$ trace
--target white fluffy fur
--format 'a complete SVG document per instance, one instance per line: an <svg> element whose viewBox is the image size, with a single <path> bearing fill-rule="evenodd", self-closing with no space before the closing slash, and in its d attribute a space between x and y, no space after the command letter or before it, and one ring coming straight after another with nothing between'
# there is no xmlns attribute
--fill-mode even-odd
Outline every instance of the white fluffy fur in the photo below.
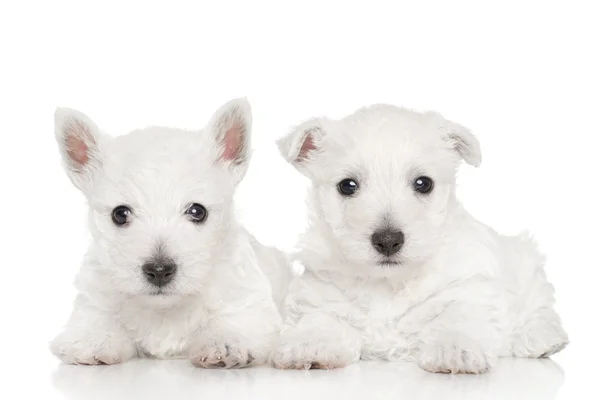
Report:
<svg viewBox="0 0 600 400"><path fill-rule="evenodd" d="M93 241L76 280L78 294L72 315L64 331L51 344L51 351L66 363L81 364L114 364L138 356L163 358L189 357L194 364L203 367L238 367L265 362L282 322L275 303L281 300L289 272L286 257L274 249L263 247L235 221L232 197L237 184L244 176L250 156L251 110L245 98L228 103L218 110L205 129L199 132L162 128L149 128L114 138L106 136L84 115L74 110L59 108L56 112L56 135L69 177L89 201L89 220ZM145 280L141 266L158 252L175 260L178 266L172 282L160 289ZM118 227L111 220L112 209L123 204L131 207L132 215L127 226ZM185 212L191 203L201 203L209 212L207 220L200 224L192 223Z"/></svg>
<svg viewBox="0 0 600 400"><path fill-rule="evenodd" d="M480 373L487 371L500 356L545 357L562 349L569 342L553 306L553 287L547 282L543 268L544 260L528 235L504 236L474 219L457 200L455 194L455 175L461 159L476 167L482 161L478 141L466 128L446 120L436 112L421 113L386 105L378 105L361 109L340 121L323 118L310 119L278 142L283 156L312 181L309 197L310 225L301 242L298 258L307 270L293 281L287 301L287 315L279 342L271 359L278 368L340 368L361 359L415 360L422 369L433 372ZM370 235L384 225L403 230L406 240L399 253L391 259L398 265L381 265L381 257L371 246ZM428 176L434 179L434 190L428 195L416 193L411 185L418 176ZM336 184L346 178L357 179L360 187L353 197L341 197Z"/></svg>

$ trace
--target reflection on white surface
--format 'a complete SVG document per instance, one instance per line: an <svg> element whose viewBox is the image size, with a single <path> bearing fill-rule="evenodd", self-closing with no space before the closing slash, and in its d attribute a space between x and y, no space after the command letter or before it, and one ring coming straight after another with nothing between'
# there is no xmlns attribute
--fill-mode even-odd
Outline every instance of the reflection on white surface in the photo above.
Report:
<svg viewBox="0 0 600 400"><path fill-rule="evenodd" d="M90 367L59 365L53 377L54 386L69 399L102 400L161 399L211 398L238 399L326 399L330 397L335 400L358 399L424 399L428 398L445 399L554 399L564 380L564 374L559 365L548 359L502 359L491 373L480 375L448 375L427 373L410 363L361 362L339 370L283 371L264 367L239 370L205 370L192 367L186 360L137 360L120 365Z"/></svg>

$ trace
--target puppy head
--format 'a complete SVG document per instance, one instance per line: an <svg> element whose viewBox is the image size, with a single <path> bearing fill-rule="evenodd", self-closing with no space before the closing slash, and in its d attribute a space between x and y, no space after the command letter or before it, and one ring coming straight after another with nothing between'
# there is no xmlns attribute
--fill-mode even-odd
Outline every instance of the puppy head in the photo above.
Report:
<svg viewBox="0 0 600 400"><path fill-rule="evenodd" d="M302 124L277 143L284 157L313 182L309 206L312 217L311 223L323 235L332 254L352 264L364 266L377 264L382 266L417 265L432 255L444 233L443 225L454 203L455 175L461 159L477 167L482 160L478 141L466 128L446 120L436 112L421 113L386 105L377 105L361 109L340 121L323 118L312 119Z"/></svg>
<svg viewBox="0 0 600 400"><path fill-rule="evenodd" d="M251 112L246 99L237 99L226 104L216 112L204 130L195 132L164 128L148 128L114 138L104 135L92 121L81 113L70 109L60 108L55 112L56 135L67 173L73 184L83 192L89 203L89 220L95 244L93 251L99 263L98 284L129 295L144 294L183 295L192 294L201 289L203 278L212 263L226 255L232 228L232 199L235 188L246 172L250 156Z"/></svg>

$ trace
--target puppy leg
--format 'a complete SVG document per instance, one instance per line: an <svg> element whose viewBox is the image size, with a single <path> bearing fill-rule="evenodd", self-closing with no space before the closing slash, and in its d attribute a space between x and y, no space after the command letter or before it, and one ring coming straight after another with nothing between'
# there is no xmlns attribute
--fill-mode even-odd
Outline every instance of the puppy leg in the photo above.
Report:
<svg viewBox="0 0 600 400"><path fill-rule="evenodd" d="M351 326L327 314L316 311L311 314L303 316L297 324L286 326L282 331L277 345L271 356L271 360L275 367L282 369L330 369L344 367L359 360L362 346L360 334Z"/></svg>
<svg viewBox="0 0 600 400"><path fill-rule="evenodd" d="M511 266L521 272L520 278L522 289L514 301L513 311L511 313L515 318L513 327L507 339L507 344L503 352L503 356L528 357L534 358L547 357L560 351L569 343L568 336L563 327L559 316L554 309L555 298L553 285L549 283L544 269L545 263L545 258L539 251L536 244L530 236L525 234L518 236L505 238L505 245L512 255Z"/></svg>
<svg viewBox="0 0 600 400"><path fill-rule="evenodd" d="M241 368L251 365L264 364L267 360L269 352L272 347L280 326L280 319L276 312L274 309L245 309L235 314L215 317L209 323L207 327L197 332L196 336L192 341L189 357L193 365L205 368Z"/></svg>
<svg viewBox="0 0 600 400"><path fill-rule="evenodd" d="M420 334L419 339L420 343L416 359L419 366L424 370L435 373L471 373L478 374L488 371L497 360L502 343L501 328L497 325L496 313L492 308L470 303L456 301L448 303L442 313L427 324Z"/></svg>
<svg viewBox="0 0 600 400"><path fill-rule="evenodd" d="M562 327L560 319L558 315L552 307L548 306L537 310L527 316L525 321L518 325L508 339L508 356L538 358L548 357L560 351L566 347L569 342L567 334Z"/></svg>
<svg viewBox="0 0 600 400"><path fill-rule="evenodd" d="M554 288L546 279L545 275L541 269L534 277L531 284L517 304L518 313L515 325L507 341L506 352L508 356L537 358L542 357L547 357L560 351L569 343L568 336L562 326L560 318L554 309Z"/></svg>
<svg viewBox="0 0 600 400"><path fill-rule="evenodd" d="M71 364L88 365L111 364L123 362L132 358L136 355L136 348L133 341L118 323L113 316L89 306L77 302L73 313L64 331L53 340L50 345L52 353L66 363Z"/></svg>

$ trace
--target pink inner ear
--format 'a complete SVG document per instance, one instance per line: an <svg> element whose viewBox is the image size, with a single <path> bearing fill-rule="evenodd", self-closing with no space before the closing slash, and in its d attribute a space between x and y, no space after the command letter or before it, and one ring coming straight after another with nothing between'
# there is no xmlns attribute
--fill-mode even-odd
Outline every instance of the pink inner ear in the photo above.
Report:
<svg viewBox="0 0 600 400"><path fill-rule="evenodd" d="M220 158L223 160L227 160L230 161L238 159L239 157L242 145L242 133L243 127L238 123L234 123L234 125L225 132L223 139L223 143L224 149L222 154Z"/></svg>
<svg viewBox="0 0 600 400"><path fill-rule="evenodd" d="M86 127L79 123L76 122L67 128L66 149L69 159L78 166L81 167L85 166L89 160L89 148L83 138L85 136L90 137Z"/></svg>
<svg viewBox="0 0 600 400"><path fill-rule="evenodd" d="M309 152L316 150L316 146L315 146L313 137L311 133L308 133L305 138L303 143L300 149L299 153L297 157L297 161L302 161L307 159L308 157Z"/></svg>

